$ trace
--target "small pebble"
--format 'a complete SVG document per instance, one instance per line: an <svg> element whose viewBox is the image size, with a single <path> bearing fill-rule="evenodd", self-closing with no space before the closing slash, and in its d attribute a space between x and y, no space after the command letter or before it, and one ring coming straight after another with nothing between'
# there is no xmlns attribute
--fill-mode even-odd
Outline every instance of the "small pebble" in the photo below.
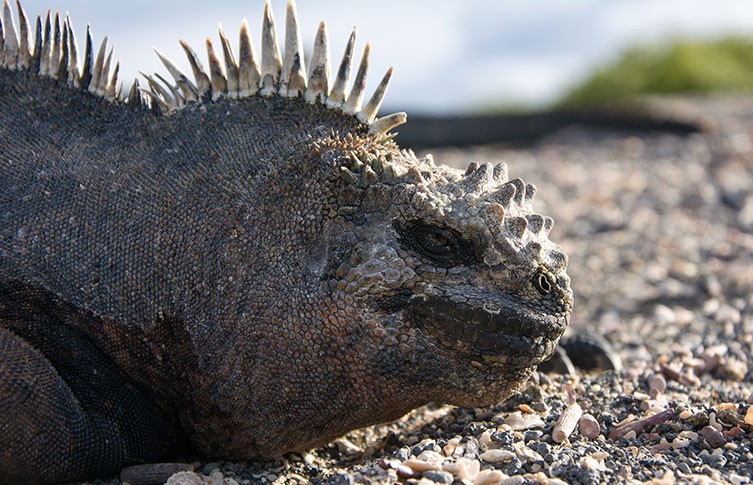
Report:
<svg viewBox="0 0 753 485"><path fill-rule="evenodd" d="M455 447L451 456L454 458L459 458L464 456L465 454L465 444L460 443L462 444L459 444Z"/></svg>
<svg viewBox="0 0 753 485"><path fill-rule="evenodd" d="M396 459L400 461L404 461L411 457L410 450L406 447L402 447L395 452L393 456Z"/></svg>
<svg viewBox="0 0 753 485"><path fill-rule="evenodd" d="M429 450L425 450L418 455L417 459L422 460L428 462L437 462L441 463L445 458L439 453L434 451Z"/></svg>
<svg viewBox="0 0 753 485"><path fill-rule="evenodd" d="M442 466L442 462L430 462L418 459L408 459L402 464L418 472L421 472L433 470L440 470Z"/></svg>
<svg viewBox="0 0 753 485"><path fill-rule="evenodd" d="M401 464L394 468L394 469L398 477L404 479L416 478L421 475L418 471L405 464Z"/></svg>
<svg viewBox="0 0 753 485"><path fill-rule="evenodd" d="M529 447L524 445L521 443L516 443L512 446L515 450L517 457L524 461L533 463L544 462L544 458L540 454Z"/></svg>
<svg viewBox="0 0 753 485"><path fill-rule="evenodd" d="M579 421L579 433L583 436L589 439L594 439L599 436L600 432L600 425L598 421L595 417L587 413L582 415Z"/></svg>
<svg viewBox="0 0 753 485"><path fill-rule="evenodd" d="M445 463L442 468L445 471L453 474L457 479L464 480L473 481L479 473L480 469L480 462L477 460L470 460L465 458L461 458L454 463Z"/></svg>
<svg viewBox="0 0 753 485"><path fill-rule="evenodd" d="M727 463L727 459L724 455L720 454L713 454L709 457L708 464L713 467L720 469L724 467Z"/></svg>
<svg viewBox="0 0 753 485"><path fill-rule="evenodd" d="M722 432L721 432L716 428L712 426L705 426L700 432L711 447L717 448L727 443L727 440Z"/></svg>
<svg viewBox="0 0 753 485"><path fill-rule="evenodd" d="M190 471L182 471L174 474L167 479L164 483L166 485L202 485L205 483L200 476L194 472Z"/></svg>
<svg viewBox="0 0 753 485"><path fill-rule="evenodd" d="M476 477L474 481L474 485L496 485L500 483L506 477L501 471L497 470L486 469L480 471Z"/></svg>
<svg viewBox="0 0 753 485"><path fill-rule="evenodd" d="M493 445L492 436L495 430L491 429L486 429L479 438L479 446L481 450L485 450L489 448L489 447Z"/></svg>
<svg viewBox="0 0 753 485"><path fill-rule="evenodd" d="M504 462L509 461L515 458L516 454L512 452L507 450L497 449L489 450L484 452L480 455L480 459L487 462L494 463Z"/></svg>
<svg viewBox="0 0 753 485"><path fill-rule="evenodd" d="M335 443L341 453L346 456L356 456L361 454L364 451L350 441L344 438L341 438L337 440L336 439Z"/></svg>
<svg viewBox="0 0 753 485"><path fill-rule="evenodd" d="M724 402L726 403L721 403L713 407L718 411L721 412L721 411L730 410L736 411L738 407L737 404L729 402Z"/></svg>
<svg viewBox="0 0 753 485"><path fill-rule="evenodd" d="M735 473L730 473L730 474L728 478L731 484L734 485L738 485L749 484L751 481L750 477L746 477L739 475Z"/></svg>
<svg viewBox="0 0 753 485"><path fill-rule="evenodd" d="M446 484L448 485L453 483L454 479L452 474L445 471L439 470L433 471L427 471L423 473L422 477L432 481L439 484Z"/></svg>
<svg viewBox="0 0 753 485"><path fill-rule="evenodd" d="M518 411L512 413L506 418L504 423L511 427L514 431L520 431L535 428L542 428L546 425L538 414L532 413L523 414Z"/></svg>
<svg viewBox="0 0 753 485"><path fill-rule="evenodd" d="M675 449L679 449L684 448L689 446L692 442L690 439L679 436L677 436L672 442L672 448Z"/></svg>
<svg viewBox="0 0 753 485"><path fill-rule="evenodd" d="M749 406L747 410L744 418L744 422L749 425L753 425L753 406Z"/></svg>
<svg viewBox="0 0 753 485"><path fill-rule="evenodd" d="M597 459L592 456L588 455L583 457L580 461L580 466L588 470L604 470L605 468L603 461Z"/></svg>
<svg viewBox="0 0 753 485"><path fill-rule="evenodd" d="M444 456L449 457L453 456L454 453L456 449L456 445L448 443L442 447L442 452Z"/></svg>
<svg viewBox="0 0 753 485"><path fill-rule="evenodd" d="M508 478L503 479L500 483L500 485L522 485L527 482L526 481L526 480L523 476L519 475L515 475Z"/></svg>

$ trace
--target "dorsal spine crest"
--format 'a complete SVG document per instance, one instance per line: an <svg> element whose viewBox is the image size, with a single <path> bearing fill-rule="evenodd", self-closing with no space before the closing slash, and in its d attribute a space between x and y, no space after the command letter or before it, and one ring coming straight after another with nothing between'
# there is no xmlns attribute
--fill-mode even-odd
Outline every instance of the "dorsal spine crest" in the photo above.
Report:
<svg viewBox="0 0 753 485"><path fill-rule="evenodd" d="M189 102L208 103L223 97L238 98L259 95L266 96L301 97L311 104L318 104L354 116L374 134L383 136L407 120L406 113L396 113L377 119L377 114L384 98L392 75L392 68L388 69L371 98L363 104L370 46L366 44L350 93L346 92L352 64L356 30L352 30L334 80L330 80L329 46L326 25L323 21L318 27L310 61L310 70L306 77L306 65L294 0L287 0L284 55L281 57L270 1L266 2L263 15L260 59L255 55L245 18L241 24L239 39L239 56L236 61L229 39L220 26L219 31L222 55L218 56L211 41L207 38L208 73L191 47L180 40L193 73L193 80L181 72L174 63L157 50L158 56L175 82L168 82L162 76L142 74L147 81L147 88L142 88L135 82L126 99L121 97L118 82L119 65L113 58L114 47L107 48L108 38L104 37L95 57L88 26L82 67L78 66L78 49L70 19L48 11L45 18L37 17L34 41L30 42L30 29L26 14L17 0L19 28L17 32L8 0L3 0L0 18L0 66L10 70L31 70L43 77L51 77L75 89L80 89L109 100L152 109L168 115L185 107Z"/></svg>

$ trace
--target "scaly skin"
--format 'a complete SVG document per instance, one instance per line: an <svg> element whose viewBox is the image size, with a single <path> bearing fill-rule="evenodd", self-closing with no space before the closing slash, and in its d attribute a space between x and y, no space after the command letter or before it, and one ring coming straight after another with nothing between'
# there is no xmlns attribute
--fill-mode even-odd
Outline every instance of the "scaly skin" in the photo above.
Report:
<svg viewBox="0 0 753 485"><path fill-rule="evenodd" d="M471 164L465 174L414 156L348 114L294 97L223 98L190 104L166 116L112 102L23 69L0 69L0 397L0 481L38 482L72 481L113 473L123 465L168 459L193 450L203 456L231 459L265 459L321 445L352 429L393 419L430 401L469 406L490 404L508 397L550 353L568 323L572 302L565 256L547 237L553 221L532 212L533 187L517 179L508 182L505 165Z"/></svg>

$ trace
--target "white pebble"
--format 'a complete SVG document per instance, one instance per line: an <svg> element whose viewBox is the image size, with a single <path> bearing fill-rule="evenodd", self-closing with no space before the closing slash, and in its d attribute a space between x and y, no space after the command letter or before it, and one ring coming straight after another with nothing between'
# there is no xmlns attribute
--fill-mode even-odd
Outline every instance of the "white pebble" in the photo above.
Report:
<svg viewBox="0 0 753 485"><path fill-rule="evenodd" d="M203 481L200 476L193 472L185 471L176 473L169 477L165 484L166 485L203 485Z"/></svg>
<svg viewBox="0 0 753 485"><path fill-rule="evenodd" d="M441 469L441 463L438 464L416 459L409 459L402 463L402 464L406 466L415 471L421 472L430 471L435 471Z"/></svg>
<svg viewBox="0 0 753 485"><path fill-rule="evenodd" d="M440 453L430 450L426 450L421 453L416 457L420 460L423 460L429 462L441 462L445 459Z"/></svg>
<svg viewBox="0 0 753 485"><path fill-rule="evenodd" d="M734 485L741 485L750 483L750 478L741 476L737 474L733 473L731 473L728 478L730 482Z"/></svg>
<svg viewBox="0 0 753 485"><path fill-rule="evenodd" d="M689 446L692 442L689 438L684 438L678 435L672 442L672 448L675 449L679 449L684 448Z"/></svg>
<svg viewBox="0 0 753 485"><path fill-rule="evenodd" d="M603 463L591 456L588 455L581 458L579 463L581 467L587 470L604 470L606 469Z"/></svg>
<svg viewBox="0 0 753 485"><path fill-rule="evenodd" d="M481 450L486 450L495 443L492 441L491 437L494 432L492 429L486 429L479 438L479 445Z"/></svg>
<svg viewBox="0 0 753 485"><path fill-rule="evenodd" d="M517 442L512 445L516 452L516 454L521 460L531 462L544 462L542 455L528 447L522 443Z"/></svg>
<svg viewBox="0 0 753 485"><path fill-rule="evenodd" d="M657 304L654 309L654 317L659 325L667 325L671 324L675 322L676 318L674 311L670 308L664 305Z"/></svg>
<svg viewBox="0 0 753 485"><path fill-rule="evenodd" d="M464 458L460 458L454 463L446 463L442 466L442 470L450 473L454 476L461 480L474 481L480 470L480 462L477 460L471 460Z"/></svg>
<svg viewBox="0 0 753 485"><path fill-rule="evenodd" d="M511 427L512 430L517 431L521 431L536 428L543 428L545 425L544 421L536 414L523 414L517 411L510 414L505 420L505 424Z"/></svg>
<svg viewBox="0 0 753 485"><path fill-rule="evenodd" d="M481 470L474 481L474 485L496 485L500 484L503 479L508 477L499 470L485 469L487 470Z"/></svg>
<svg viewBox="0 0 753 485"><path fill-rule="evenodd" d="M512 460L516 455L512 452L507 450L497 449L491 449L484 452L480 455L481 460L492 463L496 463L508 461Z"/></svg>

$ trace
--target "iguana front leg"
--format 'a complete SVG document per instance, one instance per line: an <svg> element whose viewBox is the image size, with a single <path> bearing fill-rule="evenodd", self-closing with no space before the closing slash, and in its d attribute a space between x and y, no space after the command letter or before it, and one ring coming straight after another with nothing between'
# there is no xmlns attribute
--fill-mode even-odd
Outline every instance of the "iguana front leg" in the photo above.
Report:
<svg viewBox="0 0 753 485"><path fill-rule="evenodd" d="M53 483L116 474L124 464L158 461L180 453L179 438L168 422L144 394L126 382L125 377L105 355L81 333L60 320L58 315L24 303L18 296L26 290L6 288L0 294L0 483Z"/></svg>

